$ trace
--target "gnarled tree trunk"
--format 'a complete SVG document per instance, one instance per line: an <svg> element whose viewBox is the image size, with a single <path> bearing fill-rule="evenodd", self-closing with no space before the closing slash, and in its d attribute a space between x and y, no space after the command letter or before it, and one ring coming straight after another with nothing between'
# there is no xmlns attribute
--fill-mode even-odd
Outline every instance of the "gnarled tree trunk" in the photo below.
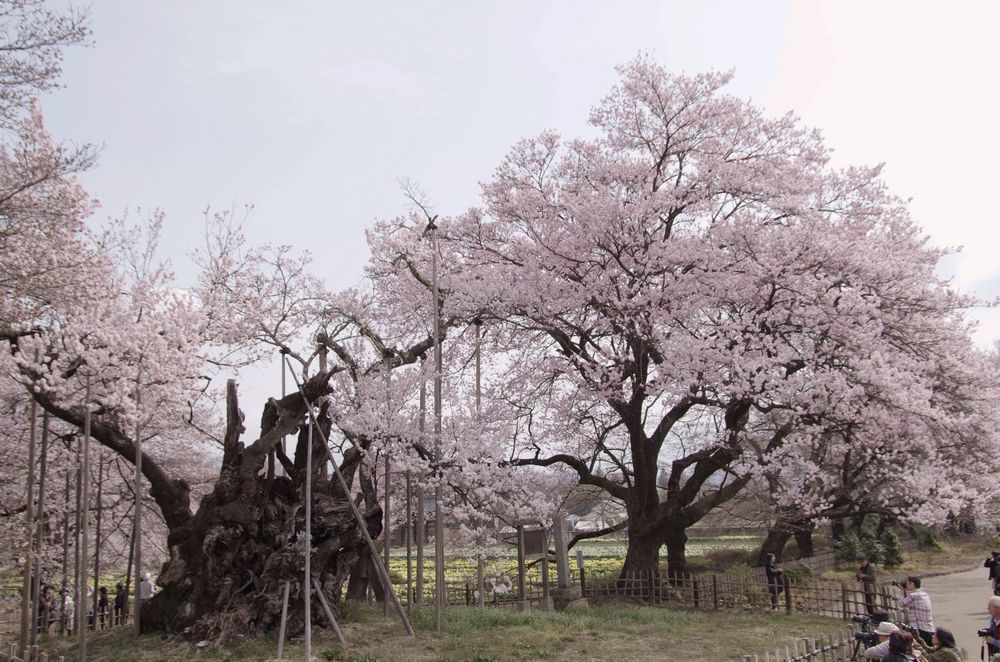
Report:
<svg viewBox="0 0 1000 662"><path fill-rule="evenodd" d="M169 558L156 581L163 589L142 608L143 630L189 631L199 637L224 637L277 627L281 612L281 599L285 582L290 584L288 633L304 630L303 585L305 456L309 437L305 406L297 393L278 401L269 401L263 416L261 438L246 447L239 441L243 417L237 406L235 384L230 382L227 397L227 425L223 464L213 492L202 501L196 513L180 526L171 527L168 539ZM313 489L311 559L314 578L319 579L328 602L335 611L341 603L341 589L367 543L339 485L322 478L326 458L321 434L313 432ZM279 439L299 427L296 450L292 461L276 446ZM381 533L381 510L376 506L365 513L365 524L373 538ZM272 449L288 475L267 480L266 459ZM329 432L330 421L324 409L318 418L324 434ZM323 611L315 601L312 613L315 623L322 623ZM310 382L314 396L324 392L325 382Z"/></svg>

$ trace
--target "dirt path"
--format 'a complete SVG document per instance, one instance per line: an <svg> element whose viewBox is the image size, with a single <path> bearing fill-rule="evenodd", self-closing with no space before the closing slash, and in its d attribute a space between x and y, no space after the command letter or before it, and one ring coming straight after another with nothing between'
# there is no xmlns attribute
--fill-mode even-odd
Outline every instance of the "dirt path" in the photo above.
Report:
<svg viewBox="0 0 1000 662"><path fill-rule="evenodd" d="M967 649L970 660L979 660L980 641L976 636L976 630L985 626L988 619L986 604L992 594L990 584L987 580L987 569L979 567L968 571L928 578L923 581L923 587L931 597L935 625L952 631L960 645Z"/></svg>

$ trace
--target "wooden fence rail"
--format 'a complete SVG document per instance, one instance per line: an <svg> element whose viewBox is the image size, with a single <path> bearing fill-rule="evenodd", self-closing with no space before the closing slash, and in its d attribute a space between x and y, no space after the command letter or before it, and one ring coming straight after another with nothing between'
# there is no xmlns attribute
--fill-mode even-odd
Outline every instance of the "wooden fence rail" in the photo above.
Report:
<svg viewBox="0 0 1000 662"><path fill-rule="evenodd" d="M830 662L845 662L853 659L864 650L864 646L857 643L854 637L854 631L850 629L842 629L833 634L818 639L806 638L798 640L791 644L761 654L748 654L743 656L743 662L811 662L815 661Z"/></svg>

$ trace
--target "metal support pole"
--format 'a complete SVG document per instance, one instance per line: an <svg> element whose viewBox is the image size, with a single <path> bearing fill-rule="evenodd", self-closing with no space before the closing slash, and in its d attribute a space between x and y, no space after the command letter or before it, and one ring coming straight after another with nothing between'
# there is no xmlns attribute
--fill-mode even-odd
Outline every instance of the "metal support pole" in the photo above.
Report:
<svg viewBox="0 0 1000 662"><path fill-rule="evenodd" d="M354 502L350 497L350 489L329 447L329 441L319 426L311 404L305 394L297 377L292 373L297 389L305 404L310 421L320 435L323 442L323 447L327 459L332 465L340 487L359 527L360 532L365 540L370 554L373 559L378 559L377 550L367 528L364 518ZM411 625L401 604L394 592L388 592L409 636L415 636ZM378 562L371 565L381 574L385 574L385 568ZM390 583L387 576L379 577L387 587Z"/></svg>
<svg viewBox="0 0 1000 662"><path fill-rule="evenodd" d="M134 529L133 533L135 586L134 615L134 628L136 635L141 634L141 628L140 615L142 603L140 596L140 588L142 577L141 521L142 501L142 454L141 431L141 405L140 376L137 375L136 386L136 421L135 444L134 505Z"/></svg>
<svg viewBox="0 0 1000 662"><path fill-rule="evenodd" d="M440 330L440 298L438 280L438 242L436 220L436 216L429 220L428 228L431 232L432 246L432 279L433 301L432 305L435 367L434 378L434 449L435 471L435 631L441 632L441 614L444 603L445 578L444 557L443 492L441 466L442 456L441 443L442 421L442 356Z"/></svg>
<svg viewBox="0 0 1000 662"><path fill-rule="evenodd" d="M417 501L416 524L416 577L416 603L419 607L423 604L424 586L424 546L426 535L426 516L423 483L418 481L416 496ZM426 381L422 377L419 404L419 436L421 443L425 444L426 416Z"/></svg>
<svg viewBox="0 0 1000 662"><path fill-rule="evenodd" d="M305 634L304 641L306 662L312 662L311 649L311 592L309 588L311 584L311 505L312 499L311 486L312 464L313 433L316 423L312 416L312 407L310 403L309 407L310 421L307 437L306 468L304 491L305 512L304 553L304 581L303 586L304 608Z"/></svg>
<svg viewBox="0 0 1000 662"><path fill-rule="evenodd" d="M482 421L481 402L481 353L482 319L476 318L473 322L476 331L475 340L475 404L477 431L481 442L481 425ZM484 576L485 572L483 554L481 550L477 555L477 606L484 607L485 580Z"/></svg>
<svg viewBox="0 0 1000 662"><path fill-rule="evenodd" d="M390 455L388 446L390 441L392 416L391 401L391 376L390 372L392 352L387 349L384 356L384 373L386 408L385 424L387 428L385 439L384 458L384 468L383 541L384 563L387 575L391 578L390 565L391 531L390 498L390 484L391 476ZM385 616L389 616L389 600L387 595L383 601L383 612ZM393 591L390 578L390 583L384 587L385 592Z"/></svg>
<svg viewBox="0 0 1000 662"><path fill-rule="evenodd" d="M79 620L77 624L78 642L78 659L82 662L86 660L88 622L86 593L88 562L89 499L90 493L89 488L90 480L89 453L91 429L91 377L88 372L86 378L84 432L82 463L80 475L82 484L81 489L82 512L81 516L79 588L80 600L78 606Z"/></svg>
<svg viewBox="0 0 1000 662"><path fill-rule="evenodd" d="M96 507L95 545L94 566L92 610L94 617L93 629L97 630L99 626L99 592L101 539L102 519L103 475L103 463L98 452L97 459L98 469L97 484Z"/></svg>
<svg viewBox="0 0 1000 662"><path fill-rule="evenodd" d="M48 412L44 411L43 416L41 443L41 459L38 498L38 519L36 527L35 544L35 549L41 552L45 525L45 510L44 505L46 488L48 438L49 425ZM37 642L37 636L40 625L39 617L41 612L41 564L38 563L34 577L34 599L32 603L32 621L33 625L31 629L30 645L34 646ZM42 618L48 619L48 614L41 614Z"/></svg>

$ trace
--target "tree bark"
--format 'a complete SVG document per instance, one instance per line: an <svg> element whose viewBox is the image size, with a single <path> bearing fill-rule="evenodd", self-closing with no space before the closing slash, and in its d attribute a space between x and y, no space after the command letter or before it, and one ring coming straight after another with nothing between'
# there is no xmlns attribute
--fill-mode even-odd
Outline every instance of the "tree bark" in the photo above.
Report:
<svg viewBox="0 0 1000 662"><path fill-rule="evenodd" d="M803 523L795 530L794 535L795 540L798 547L799 558L809 558L814 555L813 538L813 533L815 526L814 522L809 521Z"/></svg>
<svg viewBox="0 0 1000 662"><path fill-rule="evenodd" d="M156 581L163 588L142 608L143 630L181 631L189 627L195 636L228 638L245 633L276 628L280 617L282 589L286 581L291 583L287 630L291 634L304 631L304 585L301 571L304 527L303 489L306 471L305 456L309 438L305 407L298 393L267 404L262 419L261 438L246 447L239 440L243 430L243 416L238 407L235 384L230 382L227 394L227 425L222 468L212 493L203 500L196 514L182 525L171 527L168 539L169 556ZM318 461L312 470L313 491L311 564L332 609L336 611L342 603L341 589L367 544L344 496L329 480L323 481ZM293 460L277 452L287 475L274 477L266 469L267 456L273 444L298 427L298 438ZM317 417L325 435L313 434L314 454L323 454L322 441L329 433L330 419L324 406ZM365 524L372 538L381 534L381 511L377 506L365 512ZM322 625L325 617L318 601L312 610L313 624ZM326 391L326 382L312 382L314 399Z"/></svg>
<svg viewBox="0 0 1000 662"><path fill-rule="evenodd" d="M760 548L756 561L756 566L762 566L766 564L768 554L774 554L776 558L782 558L783 551L787 543L791 536L791 531L783 527L772 526Z"/></svg>
<svg viewBox="0 0 1000 662"><path fill-rule="evenodd" d="M665 542L667 550L668 576L672 579L680 579L686 577L687 570L686 563L686 545L687 539L686 530L686 526L682 524L677 524L668 527L665 533Z"/></svg>

